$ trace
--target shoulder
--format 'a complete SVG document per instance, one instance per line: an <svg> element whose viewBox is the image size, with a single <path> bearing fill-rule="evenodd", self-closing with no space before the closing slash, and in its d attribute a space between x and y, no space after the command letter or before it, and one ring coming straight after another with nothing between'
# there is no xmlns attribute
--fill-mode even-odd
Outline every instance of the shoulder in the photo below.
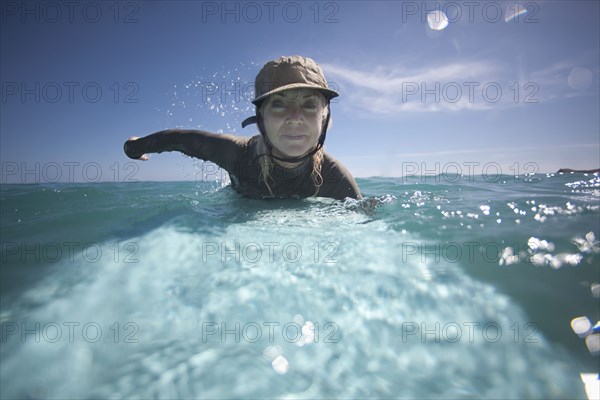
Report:
<svg viewBox="0 0 600 400"><path fill-rule="evenodd" d="M260 140L260 135L256 135L251 137L247 137L243 138L246 140L246 146L248 146L250 148L255 148L258 144L261 139Z"/></svg>
<svg viewBox="0 0 600 400"><path fill-rule="evenodd" d="M347 167L328 153L324 152L322 171L323 182L323 186L320 192L323 195L327 195L334 198L343 199L347 197L356 198L361 198L362 196L352 174Z"/></svg>
<svg viewBox="0 0 600 400"><path fill-rule="evenodd" d="M354 179L350 171L338 160L326 152L324 152L323 163L323 173L332 176L345 176Z"/></svg>

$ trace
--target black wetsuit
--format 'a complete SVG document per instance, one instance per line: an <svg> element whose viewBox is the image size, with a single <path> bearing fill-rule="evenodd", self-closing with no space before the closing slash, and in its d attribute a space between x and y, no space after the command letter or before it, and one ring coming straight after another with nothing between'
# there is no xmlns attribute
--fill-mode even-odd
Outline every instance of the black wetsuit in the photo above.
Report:
<svg viewBox="0 0 600 400"><path fill-rule="evenodd" d="M195 130L164 130L134 141L128 141L125 145L125 153L132 158L138 158L145 153L160 153L164 151L179 151L190 156L215 163L228 172L234 189L246 197L255 198L269 198L273 197L262 180L257 147L259 135L249 138L223 134L216 134ZM274 162L271 174L273 181L269 183L274 196L278 198L304 198L314 196L316 188L311 177L312 162L309 157L296 167L287 170ZM357 199L362 197L353 177L347 168L325 152L321 172L323 183L317 194L318 197L327 197L342 200L348 197Z"/></svg>

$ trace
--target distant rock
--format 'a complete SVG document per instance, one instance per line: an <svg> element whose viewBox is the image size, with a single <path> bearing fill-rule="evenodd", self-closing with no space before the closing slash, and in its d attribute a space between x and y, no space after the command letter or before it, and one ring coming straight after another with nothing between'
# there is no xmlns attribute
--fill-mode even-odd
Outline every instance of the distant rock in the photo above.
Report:
<svg viewBox="0 0 600 400"><path fill-rule="evenodd" d="M577 170L565 168L562 168L557 171L557 173L600 173L600 167L599 169L583 170Z"/></svg>

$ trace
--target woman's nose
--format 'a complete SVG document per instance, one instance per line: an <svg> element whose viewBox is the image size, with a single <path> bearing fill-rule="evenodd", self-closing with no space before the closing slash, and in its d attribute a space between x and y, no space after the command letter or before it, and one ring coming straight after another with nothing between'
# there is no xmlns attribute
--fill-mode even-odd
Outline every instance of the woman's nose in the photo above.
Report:
<svg viewBox="0 0 600 400"><path fill-rule="evenodd" d="M294 121L302 119L300 118L302 114L302 110L300 106L296 104L294 104L288 108L287 117L288 121Z"/></svg>

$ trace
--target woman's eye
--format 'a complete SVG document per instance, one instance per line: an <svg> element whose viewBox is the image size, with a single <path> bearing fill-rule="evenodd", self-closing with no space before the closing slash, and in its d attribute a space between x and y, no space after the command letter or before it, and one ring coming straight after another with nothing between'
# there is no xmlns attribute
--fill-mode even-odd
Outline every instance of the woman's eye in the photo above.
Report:
<svg viewBox="0 0 600 400"><path fill-rule="evenodd" d="M315 110L317 108L317 104L313 102L308 102L303 104L303 107L308 110Z"/></svg>
<svg viewBox="0 0 600 400"><path fill-rule="evenodd" d="M275 101L271 103L271 108L278 109L284 108L285 106L285 104L281 101Z"/></svg>

